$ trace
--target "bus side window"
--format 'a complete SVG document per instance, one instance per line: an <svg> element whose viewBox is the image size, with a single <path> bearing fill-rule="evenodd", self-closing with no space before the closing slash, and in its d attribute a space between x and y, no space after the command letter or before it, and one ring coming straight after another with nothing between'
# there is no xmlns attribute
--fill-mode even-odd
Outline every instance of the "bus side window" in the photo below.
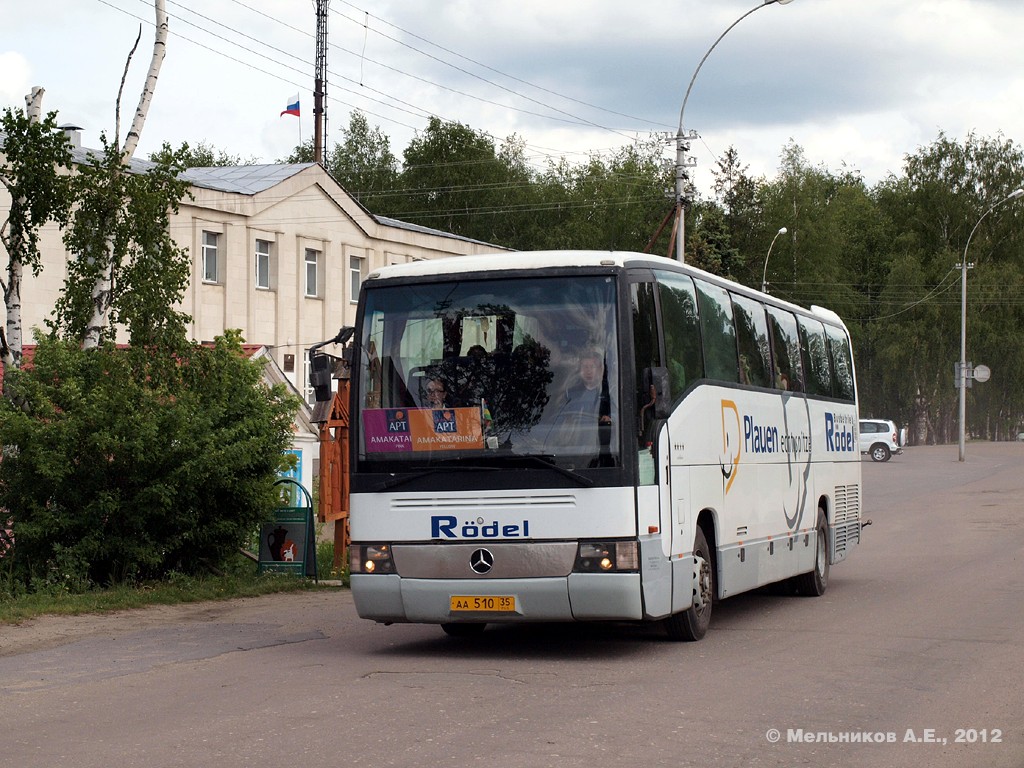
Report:
<svg viewBox="0 0 1024 768"><path fill-rule="evenodd" d="M767 310L770 321L775 367L775 385L777 389L799 392L803 391L802 381L803 381L799 342L796 318L792 313L769 305Z"/></svg>
<svg viewBox="0 0 1024 768"><path fill-rule="evenodd" d="M819 321L802 316L798 318L801 346L805 365L806 381L806 387L808 394L828 397L832 397L832 386L830 365L823 324Z"/></svg>
<svg viewBox="0 0 1024 768"><path fill-rule="evenodd" d="M704 377L703 354L695 291L692 280L688 276L656 270L665 342L666 363L669 373L672 392L675 398L681 396L689 385Z"/></svg>
<svg viewBox="0 0 1024 768"><path fill-rule="evenodd" d="M739 364L735 329L733 319L732 307L728 293L725 289L701 280L694 280L696 285L704 351L705 372L708 378L731 383L739 382Z"/></svg>
<svg viewBox="0 0 1024 768"><path fill-rule="evenodd" d="M734 294L732 296L737 338L740 355L740 383L763 387L768 387L772 385L771 357L767 323L764 306L758 301Z"/></svg>
<svg viewBox="0 0 1024 768"><path fill-rule="evenodd" d="M633 332L633 339L636 391L636 411L638 418L637 435L641 448L645 447L653 438L648 428L654 416L651 404L650 386L645 386L645 379L649 382L649 376L645 377L644 372L661 365L661 356L657 325L656 308L653 283L647 282L633 283L631 289Z"/></svg>
<svg viewBox="0 0 1024 768"><path fill-rule="evenodd" d="M841 329L831 326L826 326L826 334L828 341L833 374L833 396L851 402L855 401L855 388L851 348L849 338Z"/></svg>

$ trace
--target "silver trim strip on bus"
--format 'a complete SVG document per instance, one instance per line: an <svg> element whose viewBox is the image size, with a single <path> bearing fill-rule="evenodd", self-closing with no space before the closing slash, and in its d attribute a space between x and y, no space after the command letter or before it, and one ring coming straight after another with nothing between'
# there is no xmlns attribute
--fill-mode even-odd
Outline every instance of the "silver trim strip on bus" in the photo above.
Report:
<svg viewBox="0 0 1024 768"><path fill-rule="evenodd" d="M405 579L493 579L565 577L572 571L578 548L577 541L496 543L478 540L464 543L424 544L397 544L391 547L397 573ZM473 570L473 555L482 548L489 553L491 563L486 574Z"/></svg>
<svg viewBox="0 0 1024 768"><path fill-rule="evenodd" d="M417 497L397 496L390 500L390 509L406 512L427 512L443 509L447 511L456 511L463 510L475 513L482 510L537 508L552 509L575 509L577 505L576 495L571 493L551 494L553 493L533 494L518 491L513 494L467 496L465 495L436 497L426 496Z"/></svg>

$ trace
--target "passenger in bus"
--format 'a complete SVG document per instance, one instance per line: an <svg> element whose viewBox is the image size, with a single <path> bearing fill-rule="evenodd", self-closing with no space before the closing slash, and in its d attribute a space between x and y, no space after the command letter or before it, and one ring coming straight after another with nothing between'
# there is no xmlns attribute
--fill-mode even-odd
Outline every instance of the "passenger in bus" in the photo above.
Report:
<svg viewBox="0 0 1024 768"><path fill-rule="evenodd" d="M749 358L744 354L739 355L739 383L746 385L750 385L752 382L752 373Z"/></svg>
<svg viewBox="0 0 1024 768"><path fill-rule="evenodd" d="M442 380L436 376L427 378L424 388L426 396L425 407L432 409L441 409L451 407L449 406L446 386Z"/></svg>

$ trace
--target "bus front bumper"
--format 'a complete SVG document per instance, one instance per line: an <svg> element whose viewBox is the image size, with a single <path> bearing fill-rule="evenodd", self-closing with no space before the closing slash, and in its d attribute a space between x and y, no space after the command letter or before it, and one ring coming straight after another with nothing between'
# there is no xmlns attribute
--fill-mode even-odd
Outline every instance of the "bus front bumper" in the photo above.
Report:
<svg viewBox="0 0 1024 768"><path fill-rule="evenodd" d="M604 620L640 620L643 616L640 577L637 573L595 574L575 573L565 577L526 579L405 579L397 575L352 574L351 585L354 601L360 617L384 623L475 623L558 622ZM459 597L514 598L514 602L506 600L499 601L500 610L470 610L454 608Z"/></svg>

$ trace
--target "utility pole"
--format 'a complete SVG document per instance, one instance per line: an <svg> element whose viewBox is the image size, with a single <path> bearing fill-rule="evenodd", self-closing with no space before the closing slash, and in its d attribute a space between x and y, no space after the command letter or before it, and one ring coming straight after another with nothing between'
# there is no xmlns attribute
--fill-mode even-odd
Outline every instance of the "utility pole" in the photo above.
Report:
<svg viewBox="0 0 1024 768"><path fill-rule="evenodd" d="M329 0L314 0L316 11L316 44L315 67L314 102L314 161L323 165L324 159L324 144L327 124L326 113L327 36L328 12Z"/></svg>

